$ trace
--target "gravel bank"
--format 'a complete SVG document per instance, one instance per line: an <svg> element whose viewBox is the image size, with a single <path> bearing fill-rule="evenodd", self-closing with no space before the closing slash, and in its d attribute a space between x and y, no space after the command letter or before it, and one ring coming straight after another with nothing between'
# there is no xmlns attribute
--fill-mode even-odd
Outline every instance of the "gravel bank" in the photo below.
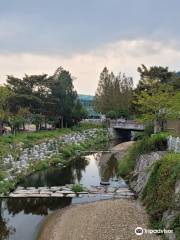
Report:
<svg viewBox="0 0 180 240"><path fill-rule="evenodd" d="M60 210L49 216L46 221L38 238L38 240L134 240L138 239L145 240L156 240L160 239L158 236L149 234L144 234L141 236L136 236L134 232L136 227L148 228L148 217L143 208L139 205L137 201L131 200L119 199L121 200L114 200L102 201L88 204L72 206L67 208L63 210Z"/></svg>

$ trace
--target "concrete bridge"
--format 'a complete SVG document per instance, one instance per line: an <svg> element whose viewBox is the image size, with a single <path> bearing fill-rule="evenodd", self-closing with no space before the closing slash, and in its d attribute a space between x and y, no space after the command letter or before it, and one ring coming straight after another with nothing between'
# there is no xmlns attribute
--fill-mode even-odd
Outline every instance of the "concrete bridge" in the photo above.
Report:
<svg viewBox="0 0 180 240"><path fill-rule="evenodd" d="M126 140L131 140L132 136L132 132L137 131L144 131L145 128L144 124L138 123L137 121L131 120L119 119L115 119L117 120L109 120L108 123L109 132L112 138L122 138Z"/></svg>

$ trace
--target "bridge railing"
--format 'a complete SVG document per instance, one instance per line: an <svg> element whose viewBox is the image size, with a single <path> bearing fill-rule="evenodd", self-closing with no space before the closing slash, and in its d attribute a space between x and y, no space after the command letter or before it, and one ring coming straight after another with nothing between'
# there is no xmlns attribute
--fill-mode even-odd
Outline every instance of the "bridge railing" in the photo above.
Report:
<svg viewBox="0 0 180 240"><path fill-rule="evenodd" d="M118 119L116 120L111 120L110 123L111 127L117 128L130 129L144 130L145 126L144 125L137 122L133 120Z"/></svg>

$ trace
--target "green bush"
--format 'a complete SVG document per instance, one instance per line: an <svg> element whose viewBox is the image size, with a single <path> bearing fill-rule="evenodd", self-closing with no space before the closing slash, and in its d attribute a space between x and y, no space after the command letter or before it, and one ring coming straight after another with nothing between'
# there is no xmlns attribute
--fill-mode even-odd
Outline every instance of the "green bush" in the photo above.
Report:
<svg viewBox="0 0 180 240"><path fill-rule="evenodd" d="M72 184L71 190L75 192L76 193L84 191L84 189L82 185L80 184L74 184L73 186Z"/></svg>
<svg viewBox="0 0 180 240"><path fill-rule="evenodd" d="M39 162L35 164L33 169L36 171L40 171L48 168L49 166L49 164L47 160L42 160L44 161L39 161Z"/></svg>
<svg viewBox="0 0 180 240"><path fill-rule="evenodd" d="M2 181L5 177L6 176L5 172L0 169L0 181Z"/></svg>
<svg viewBox="0 0 180 240"><path fill-rule="evenodd" d="M151 223L154 225L162 225L161 219L162 219L163 212L164 212L169 208L174 208L176 204L174 202L174 196L173 196L175 184L177 180L180 180L180 154L176 153L166 153L168 154L164 155L160 161L156 162L152 171L151 175L145 188L142 195L142 199L144 203L147 207L147 210L151 217Z"/></svg>
<svg viewBox="0 0 180 240"><path fill-rule="evenodd" d="M154 134L149 137L146 137L134 143L132 147L130 147L130 148L123 158L123 159L120 160L118 164L118 172L120 176L125 177L128 179L129 179L134 168L136 160L141 154L145 154L150 152L153 151L165 150L167 147L167 134L165 133L157 133L159 134Z"/></svg>
<svg viewBox="0 0 180 240"><path fill-rule="evenodd" d="M120 109L122 110L118 110L114 111L115 110L109 111L106 115L106 117L111 119L124 118L129 118L130 117L130 113L129 113L128 109Z"/></svg>
<svg viewBox="0 0 180 240"><path fill-rule="evenodd" d="M176 218L174 220L170 228L175 232L177 239L180 239L180 214L178 214Z"/></svg>

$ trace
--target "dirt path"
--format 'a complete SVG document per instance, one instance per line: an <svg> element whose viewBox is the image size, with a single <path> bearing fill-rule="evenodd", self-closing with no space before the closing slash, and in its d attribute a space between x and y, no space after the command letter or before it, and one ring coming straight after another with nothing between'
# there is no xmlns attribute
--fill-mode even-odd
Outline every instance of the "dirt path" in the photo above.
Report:
<svg viewBox="0 0 180 240"><path fill-rule="evenodd" d="M121 199L119 200L114 200L102 201L88 204L72 206L66 209L57 211L49 217L46 221L38 239L39 240L134 240L138 239L145 240L156 240L160 239L159 237L151 234L144 234L141 236L136 236L135 232L135 228L138 227L147 228L148 224L148 219L147 215L144 210L137 202L138 201Z"/></svg>

